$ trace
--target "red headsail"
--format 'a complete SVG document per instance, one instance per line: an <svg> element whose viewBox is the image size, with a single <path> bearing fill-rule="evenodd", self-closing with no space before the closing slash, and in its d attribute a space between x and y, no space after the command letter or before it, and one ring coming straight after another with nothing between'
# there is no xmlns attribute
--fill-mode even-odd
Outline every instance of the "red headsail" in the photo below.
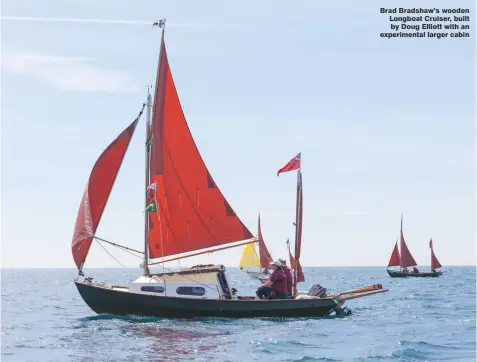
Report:
<svg viewBox="0 0 477 362"><path fill-rule="evenodd" d="M77 267L81 270L92 242L92 239L96 231L122 162L139 119L139 115L103 152L96 162L91 173L78 211L72 243L72 254Z"/></svg>
<svg viewBox="0 0 477 362"><path fill-rule="evenodd" d="M431 270L438 269L436 268L441 268L442 266L436 257L433 250L433 246L432 239L431 239L429 244L431 249Z"/></svg>
<svg viewBox="0 0 477 362"><path fill-rule="evenodd" d="M396 243L389 261L388 266L388 267L395 266L400 266L400 258L397 241Z"/></svg>
<svg viewBox="0 0 477 362"><path fill-rule="evenodd" d="M401 218L401 222L400 241L400 248L401 252L400 259L400 266L404 268L417 265L406 244L404 239L402 227L402 216Z"/></svg>
<svg viewBox="0 0 477 362"><path fill-rule="evenodd" d="M157 198L157 212L153 211L149 212L149 255L151 259L204 249L251 238L252 234L240 220L219 189L208 170L197 148L183 113L170 68L163 36L158 67L152 123L152 138L150 168L150 184L156 182L156 191L152 197Z"/></svg>
<svg viewBox="0 0 477 362"><path fill-rule="evenodd" d="M259 253L260 263L262 268L269 268L270 264L273 260L264 242L261 230L260 218L259 214L258 221L258 237L259 241L258 245L259 249Z"/></svg>

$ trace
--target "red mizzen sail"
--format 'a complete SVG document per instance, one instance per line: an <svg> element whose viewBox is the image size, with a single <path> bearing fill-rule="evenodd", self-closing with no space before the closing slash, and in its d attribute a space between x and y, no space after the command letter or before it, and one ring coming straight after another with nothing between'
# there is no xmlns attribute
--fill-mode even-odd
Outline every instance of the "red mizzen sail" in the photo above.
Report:
<svg viewBox="0 0 477 362"><path fill-rule="evenodd" d="M296 283L304 282L305 280L301 265L299 261L301 252L302 227L303 205L303 195L302 176L300 170L298 173L298 180L297 211L296 234L295 256L295 260L297 271L297 279Z"/></svg>
<svg viewBox="0 0 477 362"><path fill-rule="evenodd" d="M116 178L139 119L141 112L138 117L106 148L96 162L90 175L78 212L72 242L72 254L77 267L81 270L91 245L93 237L99 224L100 220Z"/></svg>
<svg viewBox="0 0 477 362"><path fill-rule="evenodd" d="M287 243L289 254L290 265L290 269L295 269L296 265L295 259L292 254L290 248L290 243L288 238L286 243Z"/></svg>
<svg viewBox="0 0 477 362"><path fill-rule="evenodd" d="M431 238L430 241L429 245L431 249L431 270L438 269L436 268L441 268L442 266L436 257L433 250L433 243Z"/></svg>
<svg viewBox="0 0 477 362"><path fill-rule="evenodd" d="M301 153L300 153L297 155L292 159L284 166L278 170L277 175L278 177L280 173L282 173L294 170L300 169L301 165Z"/></svg>
<svg viewBox="0 0 477 362"><path fill-rule="evenodd" d="M151 259L209 248L251 238L252 234L238 217L223 195L214 181L199 153L184 116L169 65L163 35L158 68L152 124L152 139L150 165L150 184L156 182L156 191L152 197L157 197L158 212L149 212L149 255Z"/></svg>
<svg viewBox="0 0 477 362"><path fill-rule="evenodd" d="M405 242L403 234L402 223L402 216L401 218L401 222L400 241L400 248L401 252L400 259L400 266L404 268L417 265Z"/></svg>
<svg viewBox="0 0 477 362"><path fill-rule="evenodd" d="M264 242L261 230L260 218L259 214L258 221L258 238L259 240L258 244L259 250L259 255L261 267L266 269L270 267L270 264L273 260Z"/></svg>
<svg viewBox="0 0 477 362"><path fill-rule="evenodd" d="M398 248L398 244L396 241L396 243L389 261L388 266L388 267L395 266L400 266L400 257Z"/></svg>

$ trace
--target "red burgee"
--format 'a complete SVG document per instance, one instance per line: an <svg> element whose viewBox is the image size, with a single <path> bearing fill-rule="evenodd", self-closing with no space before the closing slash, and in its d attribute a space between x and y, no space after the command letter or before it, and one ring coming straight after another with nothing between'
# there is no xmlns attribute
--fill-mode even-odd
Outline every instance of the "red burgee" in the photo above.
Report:
<svg viewBox="0 0 477 362"><path fill-rule="evenodd" d="M299 169L301 166L301 153L300 153L297 155L284 166L280 169L278 170L277 175L278 177L280 173L281 173Z"/></svg>

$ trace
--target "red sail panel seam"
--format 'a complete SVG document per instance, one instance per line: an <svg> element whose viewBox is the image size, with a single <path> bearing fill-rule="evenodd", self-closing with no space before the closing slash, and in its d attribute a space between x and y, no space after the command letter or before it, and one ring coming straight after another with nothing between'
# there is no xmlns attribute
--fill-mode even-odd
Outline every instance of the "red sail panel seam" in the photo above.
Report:
<svg viewBox="0 0 477 362"><path fill-rule="evenodd" d="M195 206L194 203L188 193L184 186L175 166L174 162L169 151L167 144L167 142L165 142L165 148L168 156L171 162L174 172L181 186L182 190L186 196L190 203L194 211L206 230L213 239L214 241L218 241L214 235L213 235L208 227L200 215ZM189 234L189 239L190 237L190 232Z"/></svg>

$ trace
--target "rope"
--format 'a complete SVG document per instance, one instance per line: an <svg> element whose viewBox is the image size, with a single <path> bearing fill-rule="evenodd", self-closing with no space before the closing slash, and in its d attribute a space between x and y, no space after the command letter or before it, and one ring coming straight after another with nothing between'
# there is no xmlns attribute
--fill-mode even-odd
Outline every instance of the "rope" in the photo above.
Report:
<svg viewBox="0 0 477 362"><path fill-rule="evenodd" d="M95 239L102 248L117 262L118 262L122 267L127 268L115 258L101 243L98 239L95 238Z"/></svg>

